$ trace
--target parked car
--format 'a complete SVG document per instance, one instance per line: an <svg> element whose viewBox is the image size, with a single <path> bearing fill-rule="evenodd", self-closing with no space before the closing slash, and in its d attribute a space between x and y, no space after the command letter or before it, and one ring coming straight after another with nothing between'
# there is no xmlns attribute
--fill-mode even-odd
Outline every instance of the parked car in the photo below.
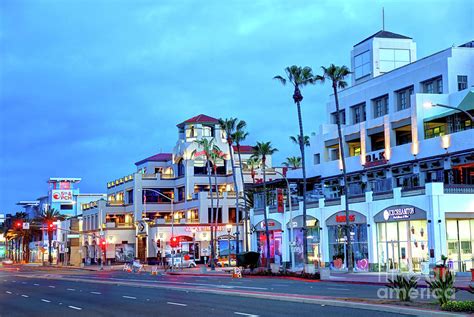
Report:
<svg viewBox="0 0 474 317"><path fill-rule="evenodd" d="M219 258L217 262L217 266L222 267L227 267L229 266L229 262L228 258ZM231 266L236 266L237 264L236 259L232 258L231 259L231 263L230 261Z"/></svg>
<svg viewBox="0 0 474 317"><path fill-rule="evenodd" d="M5 265L12 265L13 263L13 261L8 259L6 259L2 261L2 264Z"/></svg>
<svg viewBox="0 0 474 317"><path fill-rule="evenodd" d="M197 266L197 265L194 260L194 259L191 258L187 259L183 258L183 261L181 261L181 257L175 257L174 260L174 267L181 267L193 268ZM167 258L168 265L172 266L171 265L171 257Z"/></svg>

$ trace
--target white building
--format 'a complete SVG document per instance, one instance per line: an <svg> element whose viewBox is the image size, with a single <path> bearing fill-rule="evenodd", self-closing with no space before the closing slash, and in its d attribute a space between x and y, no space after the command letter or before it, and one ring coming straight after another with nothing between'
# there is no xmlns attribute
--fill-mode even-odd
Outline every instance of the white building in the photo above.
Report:
<svg viewBox="0 0 474 317"><path fill-rule="evenodd" d="M107 259L120 262L136 257L143 261L152 261L161 255L169 257L172 251L169 240L174 236L180 241L176 251L185 254L195 255L198 261L210 255L210 219L211 208L210 189L205 157L201 153L203 149L198 146L195 141L211 137L224 155L216 164L218 196L216 195L214 174L212 180L214 190L213 201L214 207L217 211L217 255L228 256L228 224L232 225L231 233L231 253L235 253L236 245L235 232L240 231L240 251L244 250L244 229L242 225L243 213L241 209L239 218L240 226L236 222L236 200L229 151L224 132L220 128L217 119L201 114L177 125L178 129L178 141L171 153L159 153L135 163L137 169L131 174L107 183L107 199L84 205L81 227L84 233L89 234L82 239L83 255L85 263L94 263L98 253L97 238L92 237L102 231L107 243ZM252 176L245 163L252 153L252 146L241 146L240 152L244 166L244 183L252 183ZM239 192L243 191L237 154L235 150L237 180ZM270 177L277 178L275 172L269 171ZM271 167L271 157L267 162ZM217 210L217 196L219 206Z"/></svg>
<svg viewBox="0 0 474 317"><path fill-rule="evenodd" d="M454 270L466 271L473 266L474 224L474 134L470 118L461 112L439 106L426 108L427 103L452 106L474 114L474 53L473 42L450 48L418 60L414 41L408 37L385 31L381 31L354 46L351 55L352 86L339 92L340 113L336 114L334 96L330 96L327 108L328 119L311 138L311 155L307 168L308 177L317 180L308 196L308 236L311 260L325 263L335 269L345 269L346 262L344 197L342 193L342 181L336 120L338 115L343 125L343 144L348 177L350 220L352 225L355 269L363 271L369 269L413 271L427 270L428 266L440 261L442 255L447 255ZM278 239L273 245L281 245L282 261L290 261L289 240L289 213L273 213L269 210L273 235ZM293 211L296 243L296 264L301 263L302 203ZM251 222L258 225L263 219L263 210L255 210ZM301 178L301 171L289 171L289 177Z"/></svg>

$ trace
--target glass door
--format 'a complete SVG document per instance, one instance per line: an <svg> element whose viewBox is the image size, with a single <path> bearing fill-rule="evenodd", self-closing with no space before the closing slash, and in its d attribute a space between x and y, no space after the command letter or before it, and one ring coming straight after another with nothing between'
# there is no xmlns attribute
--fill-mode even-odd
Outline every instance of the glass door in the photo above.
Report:
<svg viewBox="0 0 474 317"><path fill-rule="evenodd" d="M398 241L393 240L387 242L387 269L390 271L398 271L400 268L399 244Z"/></svg>

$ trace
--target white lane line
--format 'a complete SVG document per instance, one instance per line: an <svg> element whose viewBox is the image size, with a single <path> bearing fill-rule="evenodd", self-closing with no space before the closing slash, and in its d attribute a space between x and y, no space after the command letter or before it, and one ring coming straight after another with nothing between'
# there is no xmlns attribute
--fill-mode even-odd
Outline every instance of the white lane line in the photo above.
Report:
<svg viewBox="0 0 474 317"><path fill-rule="evenodd" d="M89 293L93 294L100 295L103 293L99 292L94 292L96 291L92 292Z"/></svg>
<svg viewBox="0 0 474 317"><path fill-rule="evenodd" d="M75 291L75 289L69 288L66 289L69 291Z"/></svg>
<svg viewBox="0 0 474 317"><path fill-rule="evenodd" d="M74 306L69 305L68 307L72 309L78 310L82 310L82 308Z"/></svg>
<svg viewBox="0 0 474 317"><path fill-rule="evenodd" d="M22 282L22 284L27 284L27 282Z"/></svg>
<svg viewBox="0 0 474 317"><path fill-rule="evenodd" d="M136 297L130 296L121 296L124 298L130 299L134 299L135 301Z"/></svg>
<svg viewBox="0 0 474 317"><path fill-rule="evenodd" d="M187 304L172 302L168 302L166 303L170 305L183 306L187 306Z"/></svg>
<svg viewBox="0 0 474 317"><path fill-rule="evenodd" d="M55 288L55 286L47 286L50 288Z"/></svg>
<svg viewBox="0 0 474 317"><path fill-rule="evenodd" d="M22 294L21 296L25 298L28 298L30 296Z"/></svg>
<svg viewBox="0 0 474 317"><path fill-rule="evenodd" d="M32 284L35 286L39 286L39 284L35 283L36 284Z"/></svg>
<svg viewBox="0 0 474 317"><path fill-rule="evenodd" d="M12 294L12 292L8 291L5 292L8 294Z"/></svg>
<svg viewBox="0 0 474 317"><path fill-rule="evenodd" d="M259 317L259 315L245 313L239 312L234 312L234 314L239 315L253 317Z"/></svg>
<svg viewBox="0 0 474 317"><path fill-rule="evenodd" d="M41 301L48 303L52 302L50 301L45 299L41 299Z"/></svg>
<svg viewBox="0 0 474 317"><path fill-rule="evenodd" d="M344 288L328 288L326 289L331 290L346 291L350 291L350 289Z"/></svg>
<svg viewBox="0 0 474 317"><path fill-rule="evenodd" d="M2 280L5 282L7 282L7 280Z"/></svg>

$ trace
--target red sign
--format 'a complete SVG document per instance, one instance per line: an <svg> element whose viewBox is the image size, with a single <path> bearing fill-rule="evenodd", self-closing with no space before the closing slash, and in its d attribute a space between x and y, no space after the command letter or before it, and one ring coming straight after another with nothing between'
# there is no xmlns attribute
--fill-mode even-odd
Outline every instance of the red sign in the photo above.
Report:
<svg viewBox="0 0 474 317"><path fill-rule="evenodd" d="M388 161L387 160L385 157L385 153L386 152L382 151L377 154L376 153L372 154L366 155L366 162L364 165L365 168L368 168L377 166L387 164Z"/></svg>
<svg viewBox="0 0 474 317"><path fill-rule="evenodd" d="M65 190L69 190L70 188L70 182L60 182L60 188L58 189Z"/></svg>
<svg viewBox="0 0 474 317"><path fill-rule="evenodd" d="M344 215L336 215L336 222L341 223L345 223L346 221L346 216ZM349 222L354 222L355 220L355 215L349 215Z"/></svg>
<svg viewBox="0 0 474 317"><path fill-rule="evenodd" d="M278 190L277 188L277 197L278 211L279 213L283 213L284 211L284 206L283 191L280 187Z"/></svg>

